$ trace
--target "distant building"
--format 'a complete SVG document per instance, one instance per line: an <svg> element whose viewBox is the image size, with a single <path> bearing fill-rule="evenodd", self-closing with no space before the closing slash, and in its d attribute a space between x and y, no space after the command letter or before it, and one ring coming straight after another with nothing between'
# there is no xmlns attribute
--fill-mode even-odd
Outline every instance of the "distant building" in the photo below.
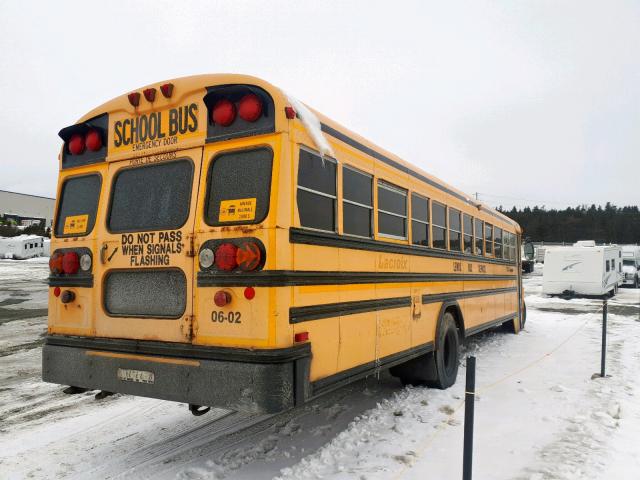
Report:
<svg viewBox="0 0 640 480"><path fill-rule="evenodd" d="M44 227L52 227L54 211L55 199L51 198L8 191L0 190L0 217L6 222L10 222L17 225L28 226L36 224L40 224Z"/></svg>

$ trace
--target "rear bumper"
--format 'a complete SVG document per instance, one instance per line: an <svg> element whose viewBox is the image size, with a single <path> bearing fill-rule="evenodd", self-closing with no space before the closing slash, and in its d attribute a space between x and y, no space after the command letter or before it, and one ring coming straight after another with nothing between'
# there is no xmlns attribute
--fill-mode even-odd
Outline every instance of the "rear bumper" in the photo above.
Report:
<svg viewBox="0 0 640 480"><path fill-rule="evenodd" d="M261 350L197 346L170 343L51 335L47 339L43 351L43 380L47 382L207 406L214 406L243 411L276 413L290 408L308 399L309 386L308 377L310 353L309 343L283 349ZM153 373L153 384L119 379L118 370L134 370Z"/></svg>

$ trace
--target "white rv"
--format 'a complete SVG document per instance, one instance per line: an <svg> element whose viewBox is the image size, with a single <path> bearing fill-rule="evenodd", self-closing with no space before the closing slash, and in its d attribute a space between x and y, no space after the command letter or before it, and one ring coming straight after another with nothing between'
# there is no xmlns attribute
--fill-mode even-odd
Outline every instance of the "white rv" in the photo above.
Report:
<svg viewBox="0 0 640 480"><path fill-rule="evenodd" d="M630 285L636 288L640 288L640 246L634 245L622 245L622 259L623 263L622 267L623 279L623 284Z"/></svg>
<svg viewBox="0 0 640 480"><path fill-rule="evenodd" d="M622 282L622 262L621 247L616 245L598 246L592 241L581 241L570 247L546 247L545 262L543 273L543 293L550 295L569 295L602 296L608 294L612 295L616 293L619 286Z"/></svg>
<svg viewBox="0 0 640 480"><path fill-rule="evenodd" d="M34 235L20 235L14 237L0 238L0 258L17 259L25 259L40 256L42 256L44 252L44 241L43 237Z"/></svg>

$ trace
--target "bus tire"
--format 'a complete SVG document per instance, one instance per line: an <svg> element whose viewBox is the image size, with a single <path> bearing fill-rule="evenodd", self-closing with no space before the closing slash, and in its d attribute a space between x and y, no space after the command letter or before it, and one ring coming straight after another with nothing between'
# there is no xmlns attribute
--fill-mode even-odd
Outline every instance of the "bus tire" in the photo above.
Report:
<svg viewBox="0 0 640 480"><path fill-rule="evenodd" d="M443 316L435 344L435 351L413 359L400 365L391 368L389 373L399 378L403 385L425 385L433 388L446 389L455 383L458 371L460 338L457 326L452 313L447 311Z"/></svg>

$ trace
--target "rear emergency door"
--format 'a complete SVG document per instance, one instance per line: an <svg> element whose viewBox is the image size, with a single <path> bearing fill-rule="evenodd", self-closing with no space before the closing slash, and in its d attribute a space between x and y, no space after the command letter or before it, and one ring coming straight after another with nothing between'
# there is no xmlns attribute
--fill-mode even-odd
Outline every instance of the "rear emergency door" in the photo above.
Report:
<svg viewBox="0 0 640 480"><path fill-rule="evenodd" d="M193 235L202 153L202 149L198 148L163 155L116 162L109 165L109 201L104 220L104 234L99 248L98 275L100 282L102 305L96 317L96 336L176 342L190 342L192 337L193 319Z"/></svg>

